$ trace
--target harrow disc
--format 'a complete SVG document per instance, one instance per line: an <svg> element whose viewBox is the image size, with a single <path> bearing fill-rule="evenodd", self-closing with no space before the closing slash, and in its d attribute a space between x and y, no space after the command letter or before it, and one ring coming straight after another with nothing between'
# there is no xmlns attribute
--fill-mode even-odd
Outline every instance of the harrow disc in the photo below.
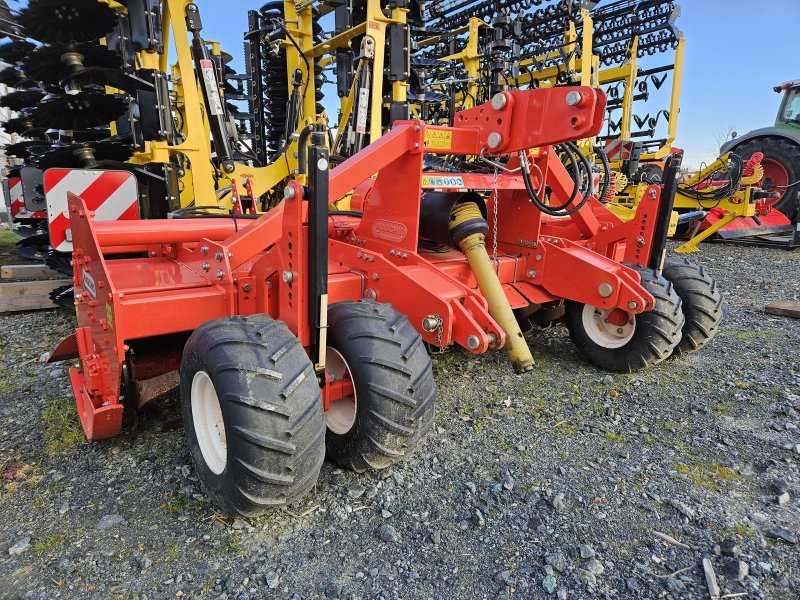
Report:
<svg viewBox="0 0 800 600"><path fill-rule="evenodd" d="M32 120L30 116L20 116L9 120L2 124L2 127L6 133L20 135L28 137L40 137L46 132L46 128L35 128Z"/></svg>
<svg viewBox="0 0 800 600"><path fill-rule="evenodd" d="M43 170L51 168L79 168L89 166L95 161L108 161L123 162L129 159L133 152L130 147L119 142L105 141L107 142L92 142L73 144L67 146L59 147L44 154L37 160L37 166Z"/></svg>
<svg viewBox="0 0 800 600"><path fill-rule="evenodd" d="M118 54L95 42L61 44L60 43L39 48L21 62L25 71L30 77L47 84L57 84L65 79L83 67L100 67L118 69L122 67L122 60Z"/></svg>
<svg viewBox="0 0 800 600"><path fill-rule="evenodd" d="M39 104L32 112L33 124L65 130L86 129L108 124L124 114L128 107L128 101L124 97L87 92L54 97Z"/></svg>
<svg viewBox="0 0 800 600"><path fill-rule="evenodd" d="M0 98L0 106L16 111L33 107L43 99L45 94L42 90L36 89L30 89L28 90L19 90L6 95Z"/></svg>
<svg viewBox="0 0 800 600"><path fill-rule="evenodd" d="M22 159L28 159L32 157L38 156L43 154L50 150L51 144L44 141L22 141L5 147L5 151L6 155L16 157Z"/></svg>
<svg viewBox="0 0 800 600"><path fill-rule="evenodd" d="M9 64L15 64L22 59L30 54L37 47L33 43L25 41L18 41L20 40L10 42L0 45L0 60Z"/></svg>
<svg viewBox="0 0 800 600"><path fill-rule="evenodd" d="M10 87L19 87L19 83L25 80L25 76L20 70L15 67L9 67L0 71L0 84L9 86Z"/></svg>
<svg viewBox="0 0 800 600"><path fill-rule="evenodd" d="M82 42L101 39L118 24L118 13L107 5L94 0L31 0L29 7L20 11L18 20L29 37L47 43L67 42L71 41Z"/></svg>

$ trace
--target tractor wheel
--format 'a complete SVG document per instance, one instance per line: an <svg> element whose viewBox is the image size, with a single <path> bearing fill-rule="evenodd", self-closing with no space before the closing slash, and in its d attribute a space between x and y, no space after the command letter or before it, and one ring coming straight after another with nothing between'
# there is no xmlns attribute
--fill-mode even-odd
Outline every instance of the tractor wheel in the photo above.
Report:
<svg viewBox="0 0 800 600"><path fill-rule="evenodd" d="M566 323L572 340L591 363L606 370L629 373L647 368L668 358L680 340L684 317L681 311L681 300L672 284L650 269L635 267L640 274L642 286L655 297L656 305L652 310L634 315L618 309L608 310L572 301L566 302Z"/></svg>
<svg viewBox="0 0 800 600"><path fill-rule="evenodd" d="M678 356L698 350L712 340L717 333L722 316L722 298L715 280L703 267L692 262L685 258L670 258L665 261L662 276L672 283L682 302L682 311L685 317L681 340L675 348L673 355Z"/></svg>
<svg viewBox="0 0 800 600"><path fill-rule="evenodd" d="M790 184L800 181L800 147L796 144L777 137L763 137L748 141L741 145L733 148L734 152L746 161L756 152L762 152L764 156L762 163L764 170L764 178L762 185L766 191L777 191L783 195L774 202L773 206L784 214L793 222L797 222L800 209L800 182L792 186Z"/></svg>
<svg viewBox="0 0 800 600"><path fill-rule="evenodd" d="M394 310L391 305L364 301L335 303L329 309L326 372L333 381L348 377L352 382L353 394L331 402L326 414L328 456L339 465L358 472L384 468L403 458L416 448L433 425L435 388L431 360L419 335L405 316Z"/></svg>
<svg viewBox="0 0 800 600"><path fill-rule="evenodd" d="M309 491L316 483L324 457L324 438L325 428L320 389L310 359L299 341L284 324L265 315L216 319L201 325L190 337L184 349L181 370L181 404L186 436L198 477L211 500L227 514L251 517L264 513L267 509L293 501Z"/></svg>

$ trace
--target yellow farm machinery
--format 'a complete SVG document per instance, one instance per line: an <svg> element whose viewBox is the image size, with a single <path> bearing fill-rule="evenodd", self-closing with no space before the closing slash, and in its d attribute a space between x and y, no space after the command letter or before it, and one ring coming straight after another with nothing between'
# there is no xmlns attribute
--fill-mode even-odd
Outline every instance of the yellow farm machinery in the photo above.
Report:
<svg viewBox="0 0 800 600"><path fill-rule="evenodd" d="M248 12L243 73L210 35L202 3L183 0L32 0L15 17L14 39L0 47L1 77L16 89L0 101L19 113L3 127L20 138L9 148L8 196L19 205L13 216L31 232L22 247L72 275L75 291L59 294L77 309L76 331L60 343L49 359L78 361L69 372L78 412L88 439L106 439L121 432L125 407L133 411L178 388L187 438L199 479L214 502L229 514L254 515L303 495L315 485L324 456L355 471L388 467L420 446L434 419L435 386L429 352L458 346L475 355L503 349L514 372L522 376L537 366L524 331L563 322L586 360L601 369L631 373L700 349L715 336L721 317L721 296L715 281L698 264L664 257L678 186L680 155L671 152L676 107L641 121L624 116L670 73L678 80L683 40L674 25L676 6L668 0L610 2L449 0L424 6L415 0L272 1ZM612 209L625 190L624 169L637 189L635 203L622 219ZM641 71L636 60L675 50L676 63ZM661 160L664 181L648 180L636 164ZM629 148L630 139L650 137L665 122L667 137Z"/></svg>

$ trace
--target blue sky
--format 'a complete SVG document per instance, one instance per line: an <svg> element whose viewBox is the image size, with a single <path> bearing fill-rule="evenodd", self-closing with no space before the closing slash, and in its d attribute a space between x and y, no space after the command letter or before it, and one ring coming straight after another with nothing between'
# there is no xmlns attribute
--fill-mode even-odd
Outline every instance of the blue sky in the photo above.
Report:
<svg viewBox="0 0 800 600"><path fill-rule="evenodd" d="M740 133L773 124L780 98L771 88L783 81L800 78L800 0L679 0L682 11L677 23L687 38L681 109L676 146L683 148L686 153L684 164L696 167L715 158L719 146L718 139L733 128ZM247 24L247 10L260 6L262 2L249 0L197 0L203 15L205 37L221 41L226 49L235 56L234 68L242 69L242 34ZM663 64L664 60L653 57L654 64ZM650 62L644 59L642 66L650 66ZM653 113L659 109L665 106L653 106Z"/></svg>

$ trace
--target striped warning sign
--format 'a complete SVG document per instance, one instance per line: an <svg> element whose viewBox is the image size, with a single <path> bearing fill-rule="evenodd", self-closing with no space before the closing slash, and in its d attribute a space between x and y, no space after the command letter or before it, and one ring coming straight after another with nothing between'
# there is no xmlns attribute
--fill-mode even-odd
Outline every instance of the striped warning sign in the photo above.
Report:
<svg viewBox="0 0 800 600"><path fill-rule="evenodd" d="M13 219L45 219L47 214L43 211L36 211L32 212L27 209L25 205L22 181L20 177L9 177L8 182L9 206L11 215Z"/></svg>
<svg viewBox="0 0 800 600"><path fill-rule="evenodd" d="M137 182L133 174L123 171L92 170L82 169L50 169L44 173L44 182L51 247L60 252L72 252L72 239L67 208L67 192L74 193L83 199L88 209L95 212L94 220L105 221L139 219L138 194Z"/></svg>

